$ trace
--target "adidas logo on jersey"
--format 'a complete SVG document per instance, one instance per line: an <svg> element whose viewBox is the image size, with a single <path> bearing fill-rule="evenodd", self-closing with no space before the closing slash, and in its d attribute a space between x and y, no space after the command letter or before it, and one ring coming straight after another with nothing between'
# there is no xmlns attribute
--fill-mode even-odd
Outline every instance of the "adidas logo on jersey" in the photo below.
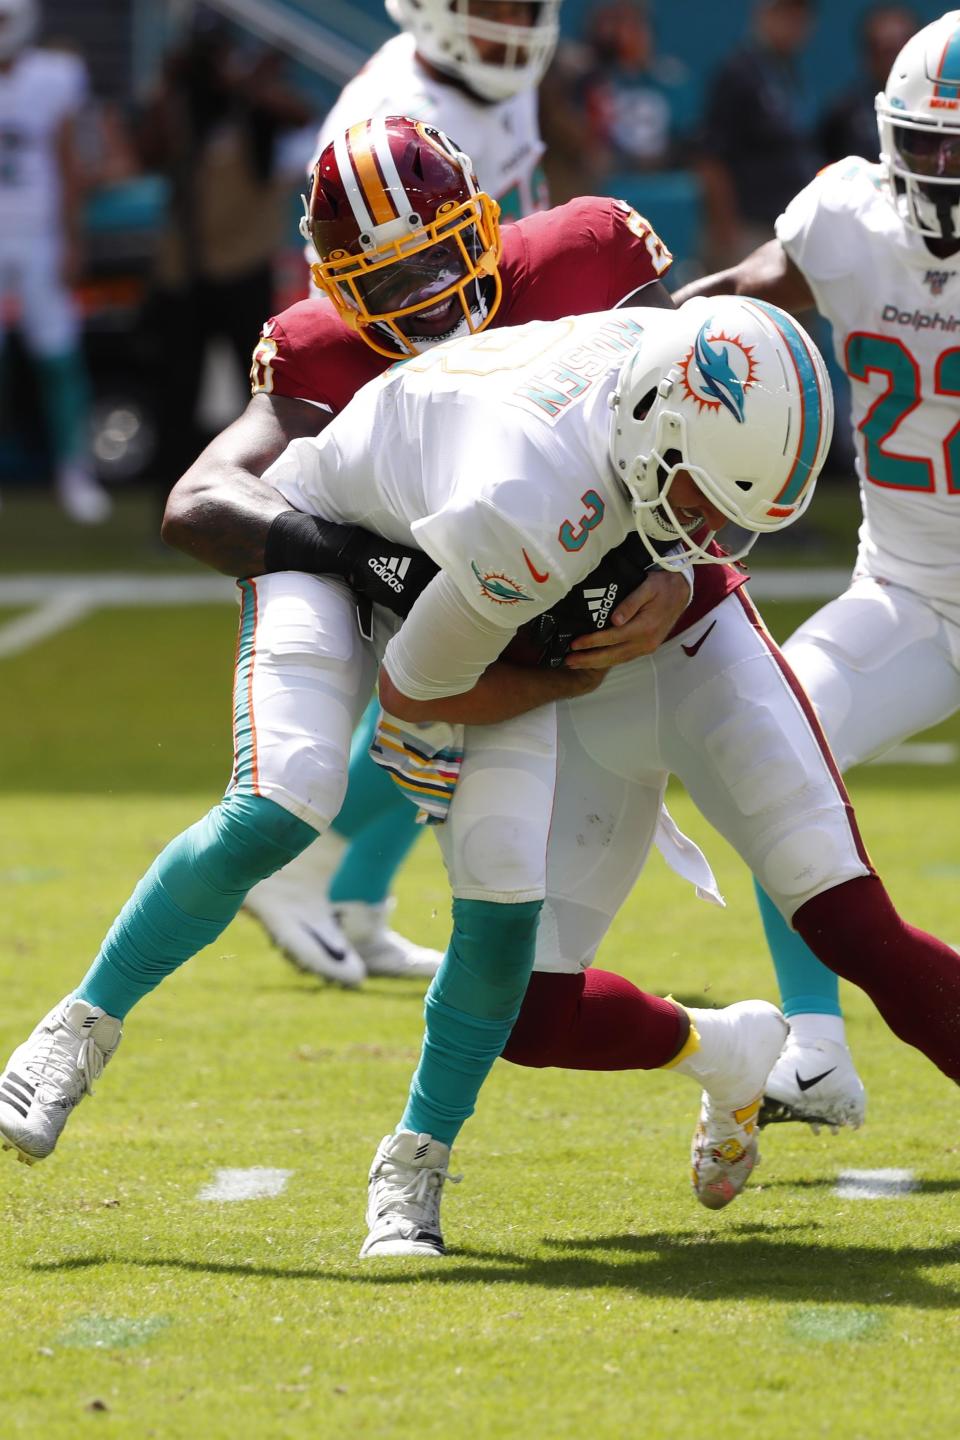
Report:
<svg viewBox="0 0 960 1440"><path fill-rule="evenodd" d="M585 588L582 593L585 599L596 629L601 629L605 626L611 610L615 603L619 586L613 582L609 586L597 588Z"/></svg>
<svg viewBox="0 0 960 1440"><path fill-rule="evenodd" d="M369 557L367 564L384 583L398 594L402 594L404 587L403 582L410 565L410 557L384 557Z"/></svg>

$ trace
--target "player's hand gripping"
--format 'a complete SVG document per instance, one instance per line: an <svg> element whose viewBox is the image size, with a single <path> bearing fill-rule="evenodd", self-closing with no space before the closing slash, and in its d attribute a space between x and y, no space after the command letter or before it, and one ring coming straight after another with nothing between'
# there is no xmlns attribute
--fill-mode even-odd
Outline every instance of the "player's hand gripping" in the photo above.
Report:
<svg viewBox="0 0 960 1440"><path fill-rule="evenodd" d="M607 669L654 652L673 628L690 600L690 585L684 575L669 571L651 570L638 588L631 592L615 608L606 627L573 640L563 667L571 669Z"/></svg>

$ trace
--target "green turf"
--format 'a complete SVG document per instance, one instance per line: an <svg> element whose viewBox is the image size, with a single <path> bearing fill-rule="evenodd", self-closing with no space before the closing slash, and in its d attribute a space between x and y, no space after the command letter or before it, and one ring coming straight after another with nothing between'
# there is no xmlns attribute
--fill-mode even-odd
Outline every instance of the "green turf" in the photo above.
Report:
<svg viewBox="0 0 960 1440"><path fill-rule="evenodd" d="M833 1138L783 1126L766 1136L764 1167L736 1205L716 1216L698 1208L687 1187L687 1151L697 1092L683 1077L529 1072L498 1064L454 1157L465 1178L444 1200L448 1261L359 1264L365 1172L377 1140L396 1120L419 1042L421 985L380 980L353 994L319 986L288 968L245 916L131 1015L121 1051L50 1161L29 1171L0 1156L0 1300L8 1322L0 1374L0 1434L58 1439L95 1432L134 1437L449 1437L685 1437L701 1433L854 1440L955 1435L960 1282L955 1091L915 1053L894 1042L865 1001L849 992L850 1035L871 1097L866 1130ZM0 666L7 702L0 709L3 824L0 828L0 1051L4 1052L79 978L116 909L159 846L215 800L228 768L232 613L226 608L106 613ZM652 989L719 1004L745 994L775 995L745 872L677 793L670 808L708 850L730 905L722 912L696 902L657 857L615 925L602 960ZM851 778L868 844L907 917L957 941L956 770L864 769ZM440 946L449 902L428 836L402 878L400 926ZM217 1168L259 1165L293 1171L281 1197L224 1205L196 1199ZM920 1189L900 1200L848 1202L832 1194L840 1168L910 1167ZM785 608L774 616L781 634L797 617Z"/></svg>
<svg viewBox="0 0 960 1440"><path fill-rule="evenodd" d="M158 498L147 489L118 490L115 494L115 510L109 521L100 527L77 526L54 505L44 490L13 490L4 495L2 534L0 538L0 575L30 571L77 573L117 570L164 573L187 570L199 573L195 562L163 545L159 538L161 506Z"/></svg>

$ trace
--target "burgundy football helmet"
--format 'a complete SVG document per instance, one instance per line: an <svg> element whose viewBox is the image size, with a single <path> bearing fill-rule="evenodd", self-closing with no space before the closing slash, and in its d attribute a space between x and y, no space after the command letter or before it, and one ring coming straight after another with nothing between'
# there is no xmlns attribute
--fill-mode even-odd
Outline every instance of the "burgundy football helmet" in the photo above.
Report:
<svg viewBox="0 0 960 1440"><path fill-rule="evenodd" d="M499 208L479 187L469 158L440 130L410 118L393 116L356 123L323 150L313 172L300 233L317 249L318 261L311 266L314 282L330 298L343 319L375 350L392 358L417 354L443 340L481 331L492 319L501 298Z"/></svg>

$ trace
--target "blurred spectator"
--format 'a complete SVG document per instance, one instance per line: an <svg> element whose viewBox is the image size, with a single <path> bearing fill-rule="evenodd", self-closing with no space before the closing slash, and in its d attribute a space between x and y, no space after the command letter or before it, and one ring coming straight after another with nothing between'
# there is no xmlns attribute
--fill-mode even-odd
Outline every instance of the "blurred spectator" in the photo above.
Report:
<svg viewBox="0 0 960 1440"><path fill-rule="evenodd" d="M74 55L35 48L31 43L39 15L35 0L0 0L0 303L0 348L3 343L2 320L12 312L37 370L39 388L54 466L56 495L65 511L77 522L92 524L106 520L111 502L93 476L89 447L89 383L80 345L78 316L70 290L82 269L82 190L76 143L76 119L87 99L88 77L82 61Z"/></svg>
<svg viewBox="0 0 960 1440"><path fill-rule="evenodd" d="M584 41L561 39L554 58L540 85L538 100L540 130L546 147L543 163L551 205L563 204L577 196L599 193L604 189L605 157L596 153L592 145L585 143L586 127L583 98L585 78L593 70L593 53Z"/></svg>
<svg viewBox="0 0 960 1440"><path fill-rule="evenodd" d="M591 146L604 170L650 171L676 167L684 157L683 137L689 132L696 117L689 72L679 60L656 54L652 24L644 0L611 0L594 11L588 23L588 37L593 63L583 85L584 104Z"/></svg>
<svg viewBox="0 0 960 1440"><path fill-rule="evenodd" d="M88 88L83 101L74 118L74 150L83 190L90 191L99 186L122 183L139 172L140 166L127 115L116 101L106 100ZM44 47L72 56L85 68L83 48L72 35L59 32L52 33L45 29Z"/></svg>
<svg viewBox="0 0 960 1440"><path fill-rule="evenodd" d="M287 190L275 163L279 138L307 124L311 108L285 81L280 56L262 50L252 55L239 45L225 21L200 8L185 41L169 54L157 89L141 119L140 146L144 164L166 175L171 186L168 222L159 240L152 326L159 351L158 404L160 431L158 478L164 494L193 461L206 439L197 429L196 409L209 340L226 340L245 376L264 316L273 311L271 261L282 240L287 214Z"/></svg>
<svg viewBox="0 0 960 1440"><path fill-rule="evenodd" d="M902 47L921 24L919 16L910 7L894 4L881 4L868 9L861 17L858 30L862 69L858 83L844 93L826 110L819 128L819 145L825 160L831 163L852 154L875 160L880 152L875 105L876 94L884 88L894 60Z"/></svg>
<svg viewBox="0 0 960 1440"><path fill-rule="evenodd" d="M712 248L711 262L719 267L734 262L772 236L774 220L793 196L810 180L821 164L814 137L813 98L804 83L797 61L809 37L813 18L812 0L759 0L754 9L751 37L720 66L711 83L704 124L704 179Z"/></svg>

